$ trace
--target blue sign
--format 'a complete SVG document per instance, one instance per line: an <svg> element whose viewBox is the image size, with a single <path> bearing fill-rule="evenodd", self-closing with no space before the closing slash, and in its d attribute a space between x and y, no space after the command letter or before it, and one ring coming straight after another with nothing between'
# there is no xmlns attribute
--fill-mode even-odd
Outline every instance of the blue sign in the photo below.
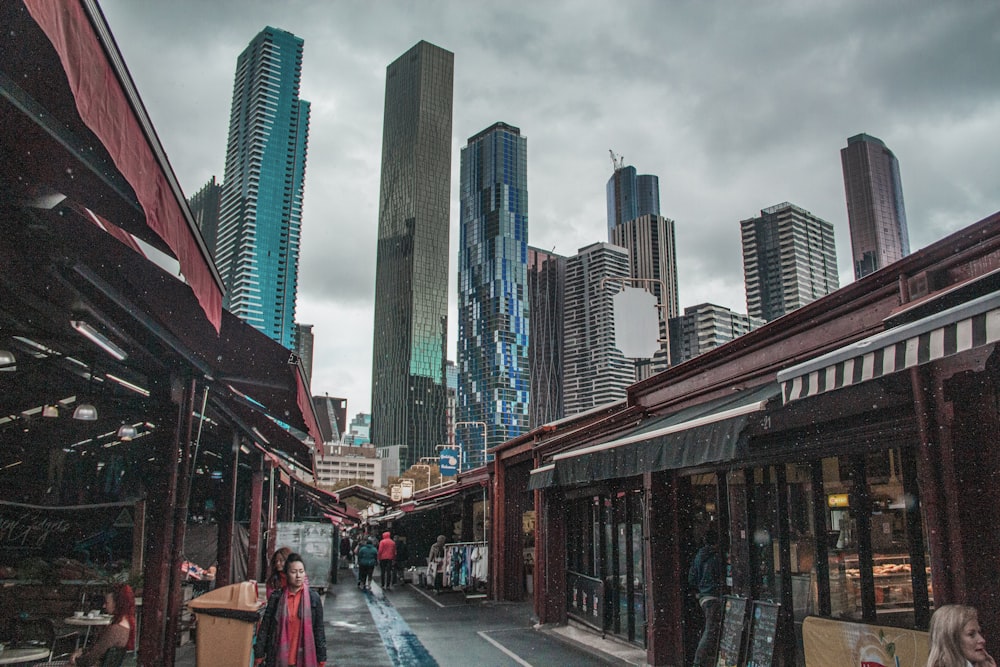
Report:
<svg viewBox="0 0 1000 667"><path fill-rule="evenodd" d="M458 454L458 450L454 449L440 449L439 470L441 475L450 477L457 475L459 463Z"/></svg>

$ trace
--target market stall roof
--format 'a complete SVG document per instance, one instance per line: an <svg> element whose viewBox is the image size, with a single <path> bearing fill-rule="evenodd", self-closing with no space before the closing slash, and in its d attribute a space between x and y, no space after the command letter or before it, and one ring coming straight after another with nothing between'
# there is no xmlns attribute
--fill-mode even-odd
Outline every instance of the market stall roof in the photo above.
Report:
<svg viewBox="0 0 1000 667"><path fill-rule="evenodd" d="M387 507L394 504L390 496L360 484L356 484L340 489L336 493L337 497L341 500L354 497L372 503Z"/></svg>
<svg viewBox="0 0 1000 667"><path fill-rule="evenodd" d="M753 415L763 410L770 399L778 395L779 387L773 383L683 409L663 417L646 421L627 435L605 443L572 450L555 455L551 463L537 468L529 478L529 490L554 485L569 485L631 476L643 473L691 467L737 459L746 444L745 429Z"/></svg>
<svg viewBox="0 0 1000 667"><path fill-rule="evenodd" d="M0 22L5 27L0 39L0 52L6 54L0 66L0 126L5 127L0 143L4 157L0 167L10 200L25 202L64 197L114 222L126 232L175 257L207 320L219 328L223 285L188 208L179 185L105 21L94 1L27 0L2 3Z"/></svg>
<svg viewBox="0 0 1000 667"><path fill-rule="evenodd" d="M778 373L777 380L781 383L783 400L787 403L885 376L909 368L997 342L1000 338L1000 292L992 292L909 323L894 327Z"/></svg>
<svg viewBox="0 0 1000 667"><path fill-rule="evenodd" d="M489 471L484 465L457 476L454 485L441 486L415 493L413 497L413 502L424 503L433 500L448 498L470 489L478 489L489 484Z"/></svg>

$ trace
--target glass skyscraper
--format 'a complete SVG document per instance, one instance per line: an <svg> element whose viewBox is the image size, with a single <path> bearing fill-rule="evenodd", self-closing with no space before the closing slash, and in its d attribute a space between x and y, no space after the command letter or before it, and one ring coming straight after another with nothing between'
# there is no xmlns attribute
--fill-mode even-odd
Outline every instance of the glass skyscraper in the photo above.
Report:
<svg viewBox="0 0 1000 667"><path fill-rule="evenodd" d="M446 442L445 422L447 401L445 372L447 332L450 190L454 54L422 40L387 67L383 128L380 201L377 245L372 389L372 443L381 448L400 447L401 469L437 452L435 447Z"/></svg>
<svg viewBox="0 0 1000 667"><path fill-rule="evenodd" d="M529 323L527 281L528 238L527 143L518 128L499 122L470 138L461 152L460 167L461 181L458 310L458 355L459 381L457 442L463 446L463 454L471 466L481 465L486 459L485 450L528 431L530 382L528 355ZM485 429L460 422L485 422L486 443L482 443Z"/></svg>
<svg viewBox="0 0 1000 667"><path fill-rule="evenodd" d="M565 293L567 258L550 251L529 247L527 272L530 328L529 335L529 362L531 379L530 388L529 428L533 429L564 417L563 384L563 369Z"/></svg>
<svg viewBox="0 0 1000 667"><path fill-rule="evenodd" d="M841 150L841 157L848 213L855 277L859 279L910 254L907 225L898 160L880 139L866 134L860 134L849 138L847 146Z"/></svg>
<svg viewBox="0 0 1000 667"><path fill-rule="evenodd" d="M223 307L291 350L295 348L295 318L302 209L310 108L309 102L298 98L304 41L288 32L268 26L255 37L237 59L215 259L227 290Z"/></svg>
<svg viewBox="0 0 1000 667"><path fill-rule="evenodd" d="M638 175L633 165L616 168L606 186L607 198L608 240L613 243L612 234L616 225L627 222L644 215L660 216L660 207L658 177L654 175Z"/></svg>

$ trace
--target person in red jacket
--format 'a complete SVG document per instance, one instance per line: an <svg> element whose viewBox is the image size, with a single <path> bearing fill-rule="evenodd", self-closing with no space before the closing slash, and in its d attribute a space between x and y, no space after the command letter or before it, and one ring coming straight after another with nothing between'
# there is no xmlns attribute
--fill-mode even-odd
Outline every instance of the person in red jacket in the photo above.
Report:
<svg viewBox="0 0 1000 667"><path fill-rule="evenodd" d="M381 586L384 591L391 590L391 586L393 577L394 563L396 556L396 544L392 539L389 531L385 531L378 546L378 558L380 567L381 579Z"/></svg>

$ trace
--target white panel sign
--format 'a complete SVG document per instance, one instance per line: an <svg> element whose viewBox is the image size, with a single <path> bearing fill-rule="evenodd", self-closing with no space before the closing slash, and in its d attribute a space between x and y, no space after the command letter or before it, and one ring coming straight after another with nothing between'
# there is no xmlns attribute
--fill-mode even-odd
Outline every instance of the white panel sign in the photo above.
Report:
<svg viewBox="0 0 1000 667"><path fill-rule="evenodd" d="M656 296L644 289L626 286L622 291L613 296L613 303L616 347L620 349L626 358L650 358L659 350L660 324Z"/></svg>

